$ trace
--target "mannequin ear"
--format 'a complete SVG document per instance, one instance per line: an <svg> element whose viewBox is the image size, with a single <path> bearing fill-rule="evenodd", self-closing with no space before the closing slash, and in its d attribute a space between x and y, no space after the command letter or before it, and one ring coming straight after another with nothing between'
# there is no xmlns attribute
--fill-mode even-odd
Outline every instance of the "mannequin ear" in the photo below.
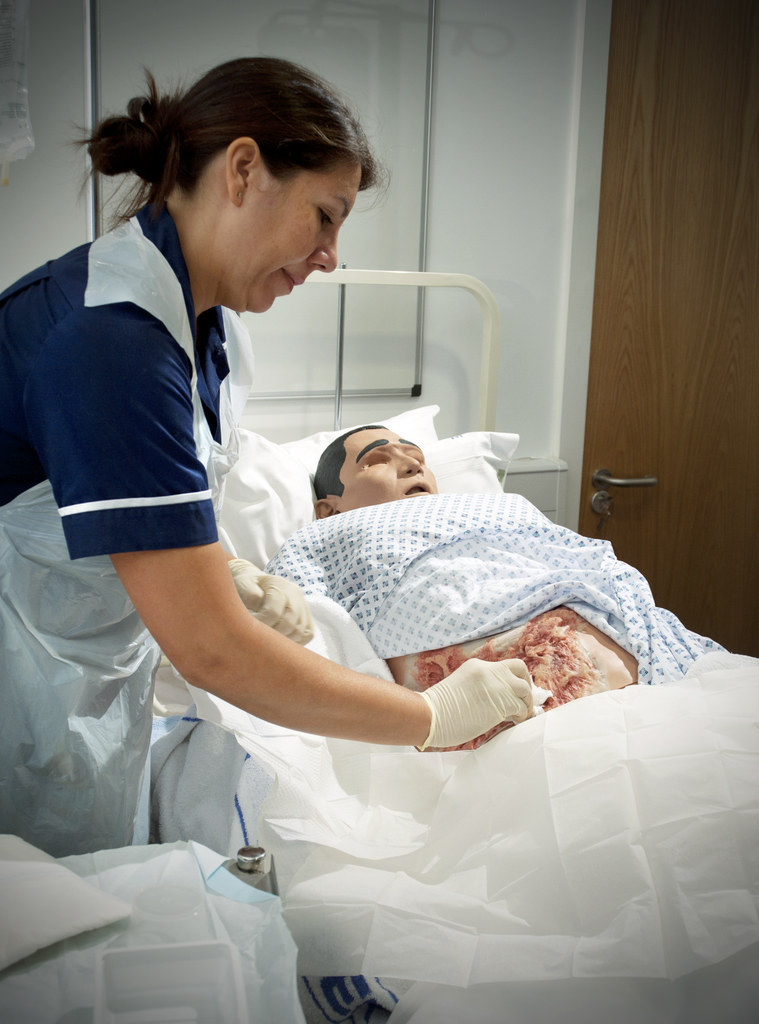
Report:
<svg viewBox="0 0 759 1024"><path fill-rule="evenodd" d="M324 519L339 513L340 511L336 506L339 500L338 496L330 495L327 498L318 500L314 506L317 519Z"/></svg>

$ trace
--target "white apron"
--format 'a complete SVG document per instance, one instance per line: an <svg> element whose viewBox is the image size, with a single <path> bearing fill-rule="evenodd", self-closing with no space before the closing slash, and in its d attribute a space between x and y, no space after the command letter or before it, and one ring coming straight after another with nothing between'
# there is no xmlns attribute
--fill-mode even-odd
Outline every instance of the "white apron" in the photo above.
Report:
<svg viewBox="0 0 759 1024"><path fill-rule="evenodd" d="M161 653L140 620L107 555L70 560L60 518L49 481L40 482L0 509L0 832L16 833L55 857L129 845L133 839L150 741L153 678ZM85 306L130 301L157 317L184 349L192 364L193 428L198 457L205 467L218 521L225 475L237 459L239 421L252 379L252 356L248 334L237 315L223 310L230 374L222 384L220 400L221 444L212 438L197 390L192 334L180 283L163 255L144 235L136 219L92 243Z"/></svg>

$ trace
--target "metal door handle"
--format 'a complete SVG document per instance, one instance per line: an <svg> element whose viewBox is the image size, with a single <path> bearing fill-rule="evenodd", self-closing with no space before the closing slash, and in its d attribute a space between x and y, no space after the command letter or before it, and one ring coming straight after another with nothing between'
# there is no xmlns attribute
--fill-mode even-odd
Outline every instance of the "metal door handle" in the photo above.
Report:
<svg viewBox="0 0 759 1024"><path fill-rule="evenodd" d="M592 477L593 486L598 490L604 489L609 486L620 487L643 487L656 485L659 482L657 477L648 475L641 478L615 478L610 475L610 470L604 468L600 468L595 471Z"/></svg>

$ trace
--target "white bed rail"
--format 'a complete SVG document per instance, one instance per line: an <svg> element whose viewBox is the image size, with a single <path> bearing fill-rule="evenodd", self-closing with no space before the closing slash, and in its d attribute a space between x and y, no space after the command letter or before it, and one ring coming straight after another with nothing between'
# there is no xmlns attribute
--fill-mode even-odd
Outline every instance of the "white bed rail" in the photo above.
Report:
<svg viewBox="0 0 759 1024"><path fill-rule="evenodd" d="M497 399L500 340L500 312L494 296L490 289L478 279L467 274L424 272L339 269L327 275L317 271L307 279L307 283L343 286L354 284L388 286L461 288L472 294L479 304L483 319L483 331L478 411L478 430L494 430ZM336 403L338 408L341 398L340 391L341 369L339 367Z"/></svg>

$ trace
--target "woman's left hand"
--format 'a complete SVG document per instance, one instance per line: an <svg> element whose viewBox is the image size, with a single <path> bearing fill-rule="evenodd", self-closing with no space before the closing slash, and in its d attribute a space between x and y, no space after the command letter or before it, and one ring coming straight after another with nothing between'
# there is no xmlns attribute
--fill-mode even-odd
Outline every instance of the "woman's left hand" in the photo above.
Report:
<svg viewBox="0 0 759 1024"><path fill-rule="evenodd" d="M313 637L314 633L312 616L302 590L295 584L279 577L267 574L247 560L235 558L228 562L237 592L245 606L259 621L299 644L307 644Z"/></svg>

